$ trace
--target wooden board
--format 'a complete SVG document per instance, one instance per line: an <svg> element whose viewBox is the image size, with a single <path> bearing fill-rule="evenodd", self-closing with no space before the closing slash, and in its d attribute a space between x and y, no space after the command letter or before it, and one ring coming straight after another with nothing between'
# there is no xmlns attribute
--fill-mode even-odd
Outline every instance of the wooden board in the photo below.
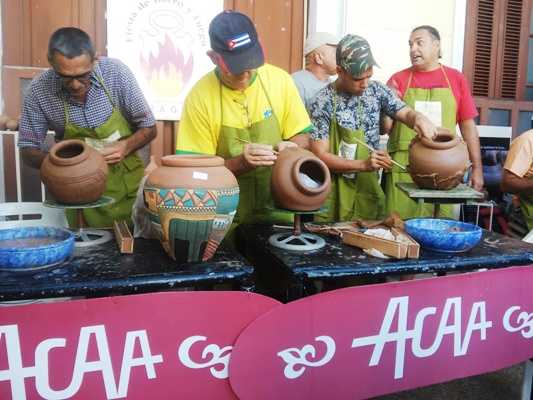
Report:
<svg viewBox="0 0 533 400"><path fill-rule="evenodd" d="M418 188L415 183L401 182L396 184L396 186L406 193L410 197L414 199L437 199L474 200L483 199L484 195L483 194L464 184L459 184L456 188L448 190L424 189Z"/></svg>
<svg viewBox="0 0 533 400"><path fill-rule="evenodd" d="M129 254L133 253L134 243L134 239L130 231L126 222L124 221L114 221L114 227L113 225L116 241L119 247L120 252Z"/></svg>
<svg viewBox="0 0 533 400"><path fill-rule="evenodd" d="M407 258L414 258L418 259L419 258L420 250L420 245L406 232L400 229L396 228L392 227L391 231L397 238L399 234L400 235L404 238L409 241L408 246L407 254Z"/></svg>
<svg viewBox="0 0 533 400"><path fill-rule="evenodd" d="M420 247L418 243L404 231L396 228L390 228L391 231L395 237L402 235L405 241L400 242L368 235L362 232L352 231L344 231L342 239L343 243L365 249L375 249L388 256L400 259L405 258L419 258Z"/></svg>

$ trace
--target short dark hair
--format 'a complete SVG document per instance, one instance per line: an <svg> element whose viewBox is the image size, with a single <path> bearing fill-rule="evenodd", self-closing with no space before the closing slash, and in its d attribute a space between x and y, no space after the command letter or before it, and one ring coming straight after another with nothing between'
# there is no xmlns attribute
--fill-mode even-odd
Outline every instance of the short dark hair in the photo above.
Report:
<svg viewBox="0 0 533 400"><path fill-rule="evenodd" d="M434 39L440 41L441 39L440 35L438 30L432 26L428 25L422 25L413 29L411 32L412 33L419 30L426 30L433 38Z"/></svg>
<svg viewBox="0 0 533 400"><path fill-rule="evenodd" d="M48 59L51 64L55 53L59 53L70 59L86 54L93 60L95 57L95 50L92 41L87 33L75 27L66 27L56 30L50 37L48 48Z"/></svg>

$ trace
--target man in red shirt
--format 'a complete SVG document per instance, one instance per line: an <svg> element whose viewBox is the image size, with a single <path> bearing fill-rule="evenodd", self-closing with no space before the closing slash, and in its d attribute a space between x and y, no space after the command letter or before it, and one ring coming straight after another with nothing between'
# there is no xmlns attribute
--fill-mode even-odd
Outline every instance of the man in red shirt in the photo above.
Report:
<svg viewBox="0 0 533 400"><path fill-rule="evenodd" d="M442 65L439 61L441 54L439 32L433 27L425 25L414 28L409 39L410 55L412 66L394 74L387 83L411 107L427 116L435 125L445 127L455 134L457 123L462 136L467 145L472 167L470 185L477 190L481 190L483 186L483 179L478 132L474 120L478 113L466 79L460 71ZM433 206L427 205L423 208L396 187L396 182L412 182L408 173L393 165L393 170L385 175L386 212L398 211L403 219L424 216L430 216L433 212ZM388 151L393 159L403 165L408 165L408 146L416 134L404 124L396 122L391 130L388 146ZM451 216L451 207L441 207L441 216Z"/></svg>

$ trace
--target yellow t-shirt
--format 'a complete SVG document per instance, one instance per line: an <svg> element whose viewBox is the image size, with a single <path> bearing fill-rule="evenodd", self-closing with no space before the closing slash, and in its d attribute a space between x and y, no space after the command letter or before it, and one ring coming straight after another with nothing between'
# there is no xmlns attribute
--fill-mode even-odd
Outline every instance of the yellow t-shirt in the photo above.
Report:
<svg viewBox="0 0 533 400"><path fill-rule="evenodd" d="M283 140L286 140L301 132L308 130L311 126L311 122L294 83L290 75L280 68L266 64L257 69L257 75L249 87L243 91L233 90L221 84L214 71L210 72L198 81L186 98L179 125L176 141L176 151L209 154L216 154L221 123L226 126L237 128L246 128L253 124L269 117L274 113L280 125ZM223 108L223 122L221 111L221 103Z"/></svg>
<svg viewBox="0 0 533 400"><path fill-rule="evenodd" d="M530 130L523 133L513 140L505 161L504 168L520 177L533 178L533 130Z"/></svg>

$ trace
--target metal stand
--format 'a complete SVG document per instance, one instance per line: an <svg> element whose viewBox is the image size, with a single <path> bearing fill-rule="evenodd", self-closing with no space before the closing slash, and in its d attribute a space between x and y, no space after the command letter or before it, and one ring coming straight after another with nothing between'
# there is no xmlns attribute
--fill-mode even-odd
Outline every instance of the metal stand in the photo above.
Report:
<svg viewBox="0 0 533 400"><path fill-rule="evenodd" d="M316 250L324 247L326 243L324 239L317 235L305 232L302 232L301 223L301 214L311 214L316 212L301 213L303 212L295 212L293 230L291 233L280 233L270 236L269 243L274 247L294 251L307 251Z"/></svg>
<svg viewBox="0 0 533 400"><path fill-rule="evenodd" d="M75 237L75 247L85 247L102 244L110 241L113 237L111 232L101 229L87 229L83 215L83 209L90 208L96 208L111 204L115 202L113 198L106 196L104 196L95 202L86 204L74 205L67 205L48 200L43 203L47 207L67 209L71 209L75 210L78 229L74 231Z"/></svg>

